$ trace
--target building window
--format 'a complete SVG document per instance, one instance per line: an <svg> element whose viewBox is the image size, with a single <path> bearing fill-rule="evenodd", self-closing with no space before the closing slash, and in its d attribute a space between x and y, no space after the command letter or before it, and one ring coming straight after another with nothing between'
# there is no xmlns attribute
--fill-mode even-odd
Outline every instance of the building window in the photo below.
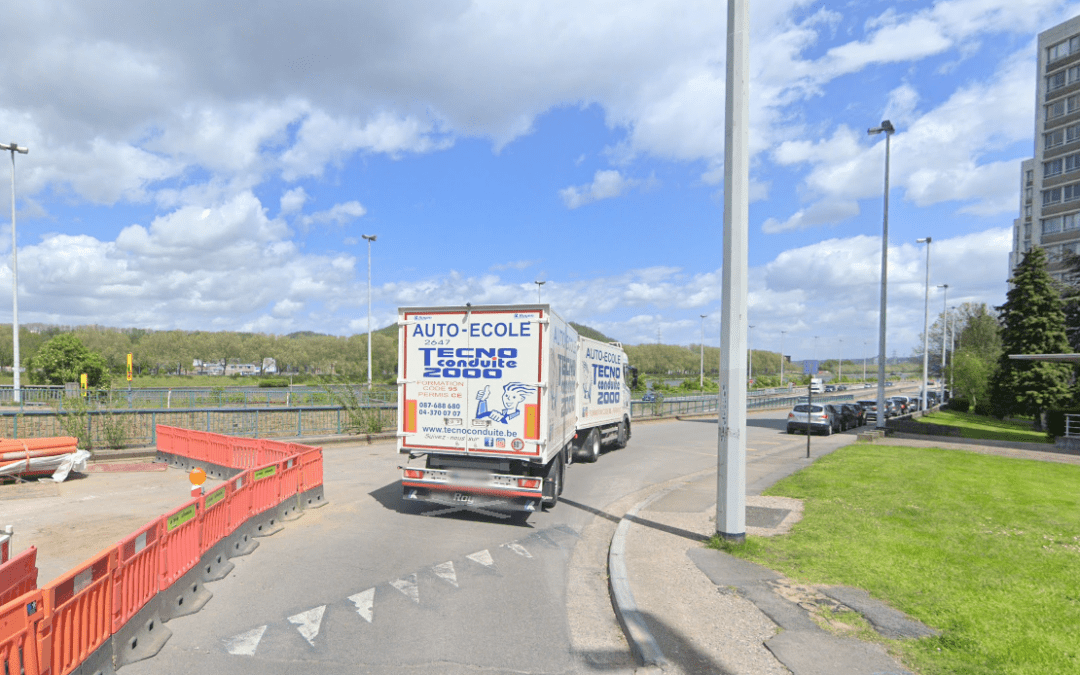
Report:
<svg viewBox="0 0 1080 675"><path fill-rule="evenodd" d="M1070 214L1062 216L1058 216L1042 219L1041 224L1041 231L1043 236L1080 229L1080 214Z"/></svg>
<svg viewBox="0 0 1080 675"><path fill-rule="evenodd" d="M1052 131L1044 134L1044 149L1050 149L1061 145L1064 143L1065 131L1064 129L1056 129Z"/></svg>
<svg viewBox="0 0 1080 675"><path fill-rule="evenodd" d="M1080 51L1080 35L1047 48L1047 62L1051 62L1077 52Z"/></svg>
<svg viewBox="0 0 1080 675"><path fill-rule="evenodd" d="M1080 95L1075 94L1046 105L1046 119L1049 120L1080 110Z"/></svg>
<svg viewBox="0 0 1080 675"><path fill-rule="evenodd" d="M1047 88L1047 97L1052 92L1065 86L1073 84L1080 80L1080 65L1052 74L1046 78Z"/></svg>
<svg viewBox="0 0 1080 675"><path fill-rule="evenodd" d="M1028 185L1032 185L1033 181L1033 170L1027 170L1026 173L1026 184Z"/></svg>
<svg viewBox="0 0 1080 675"><path fill-rule="evenodd" d="M1031 224L1027 222L1024 226L1024 238L1026 239L1030 239L1031 237Z"/></svg>
<svg viewBox="0 0 1080 675"><path fill-rule="evenodd" d="M1033 194L1033 190L1030 186L1025 189L1025 201L1029 203L1032 201Z"/></svg>
<svg viewBox="0 0 1080 675"><path fill-rule="evenodd" d="M1044 178L1060 175L1063 170L1063 162L1061 158L1045 162L1044 163Z"/></svg>

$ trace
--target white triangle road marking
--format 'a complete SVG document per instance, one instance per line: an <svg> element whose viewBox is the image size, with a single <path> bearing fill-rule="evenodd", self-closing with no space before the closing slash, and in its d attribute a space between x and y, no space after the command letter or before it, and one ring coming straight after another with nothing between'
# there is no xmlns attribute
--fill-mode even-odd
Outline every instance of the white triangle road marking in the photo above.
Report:
<svg viewBox="0 0 1080 675"><path fill-rule="evenodd" d="M356 607L358 614L370 624L373 620L373 605L375 588L371 588L351 596L348 598Z"/></svg>
<svg viewBox="0 0 1080 675"><path fill-rule="evenodd" d="M494 563L493 559L488 550L486 549L466 556L467 558L487 567L493 567Z"/></svg>
<svg viewBox="0 0 1080 675"><path fill-rule="evenodd" d="M454 586L458 587L455 570L452 561L448 561L434 566L433 571L439 577L447 581Z"/></svg>
<svg viewBox="0 0 1080 675"><path fill-rule="evenodd" d="M532 558L532 555L523 547L515 542L511 542L503 545L503 547L507 548L512 551L521 556L528 558Z"/></svg>
<svg viewBox="0 0 1080 675"><path fill-rule="evenodd" d="M403 578L389 582L392 586L398 590L418 604L419 602L419 594L416 573Z"/></svg>
<svg viewBox="0 0 1080 675"><path fill-rule="evenodd" d="M256 651L260 641L267 628L267 624L223 640L227 652L234 655L253 656Z"/></svg>
<svg viewBox="0 0 1080 675"><path fill-rule="evenodd" d="M299 633L314 647L314 638L318 635L321 623L326 607L327 606L323 605L292 616L288 617L288 621L296 626Z"/></svg>

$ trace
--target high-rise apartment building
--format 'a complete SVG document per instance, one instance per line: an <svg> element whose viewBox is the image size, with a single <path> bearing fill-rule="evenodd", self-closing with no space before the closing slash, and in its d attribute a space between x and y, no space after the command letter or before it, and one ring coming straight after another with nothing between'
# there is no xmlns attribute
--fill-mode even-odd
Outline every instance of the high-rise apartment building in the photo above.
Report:
<svg viewBox="0 0 1080 675"><path fill-rule="evenodd" d="M1020 215L1014 222L1013 246L1009 261L1009 276L1031 246L1041 246L1048 254L1051 275L1061 279L1061 256L1066 251L1080 253L1080 15L1039 34L1034 158L1021 163Z"/></svg>

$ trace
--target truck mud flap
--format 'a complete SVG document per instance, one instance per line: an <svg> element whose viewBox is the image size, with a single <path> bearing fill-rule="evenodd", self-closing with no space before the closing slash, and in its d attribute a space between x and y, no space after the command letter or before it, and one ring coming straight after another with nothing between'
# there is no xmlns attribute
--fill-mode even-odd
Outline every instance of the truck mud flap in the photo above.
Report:
<svg viewBox="0 0 1080 675"><path fill-rule="evenodd" d="M467 510L503 518L506 514L499 514L498 511L521 512L531 513L541 510L541 498L539 494L535 498L523 497L504 498L472 493L456 493L410 486L403 488L403 500L429 503L444 506L452 510ZM468 498L466 499L457 498L457 494ZM433 512L426 515L437 515ZM444 513L449 511L439 511Z"/></svg>

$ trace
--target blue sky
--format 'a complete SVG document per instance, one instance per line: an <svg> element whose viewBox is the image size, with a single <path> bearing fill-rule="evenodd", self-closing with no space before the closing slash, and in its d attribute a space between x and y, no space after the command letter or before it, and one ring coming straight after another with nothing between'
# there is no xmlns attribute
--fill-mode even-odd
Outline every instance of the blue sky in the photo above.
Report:
<svg viewBox="0 0 1080 675"><path fill-rule="evenodd" d="M144 3L59 2L12 5L8 24L22 27L0 46L0 136L31 149L16 158L20 322L195 330L360 333L367 327L367 248L360 234L377 234L373 250L373 323L385 327L401 306L533 302L542 279L542 299L567 319L593 326L624 342L698 343L704 313L707 344L719 345L726 6L714 1L455 1L263 3L258 14L205 1L152 10ZM922 330L924 250L914 239L932 235L931 284L950 284L949 304L1004 301L1011 224L1019 209L1019 161L1033 155L1036 34L1079 13L1080 4L1048 0L965 0L828 3L755 0L751 5L751 76L750 344L778 351L781 331L794 358L828 355L876 352L884 147L865 130L889 118L894 125L890 222L889 353L910 354ZM0 286L10 286L10 222L5 198L0 235ZM940 312L942 297L934 289L931 312ZM10 306L0 306L0 321L10 321Z"/></svg>

